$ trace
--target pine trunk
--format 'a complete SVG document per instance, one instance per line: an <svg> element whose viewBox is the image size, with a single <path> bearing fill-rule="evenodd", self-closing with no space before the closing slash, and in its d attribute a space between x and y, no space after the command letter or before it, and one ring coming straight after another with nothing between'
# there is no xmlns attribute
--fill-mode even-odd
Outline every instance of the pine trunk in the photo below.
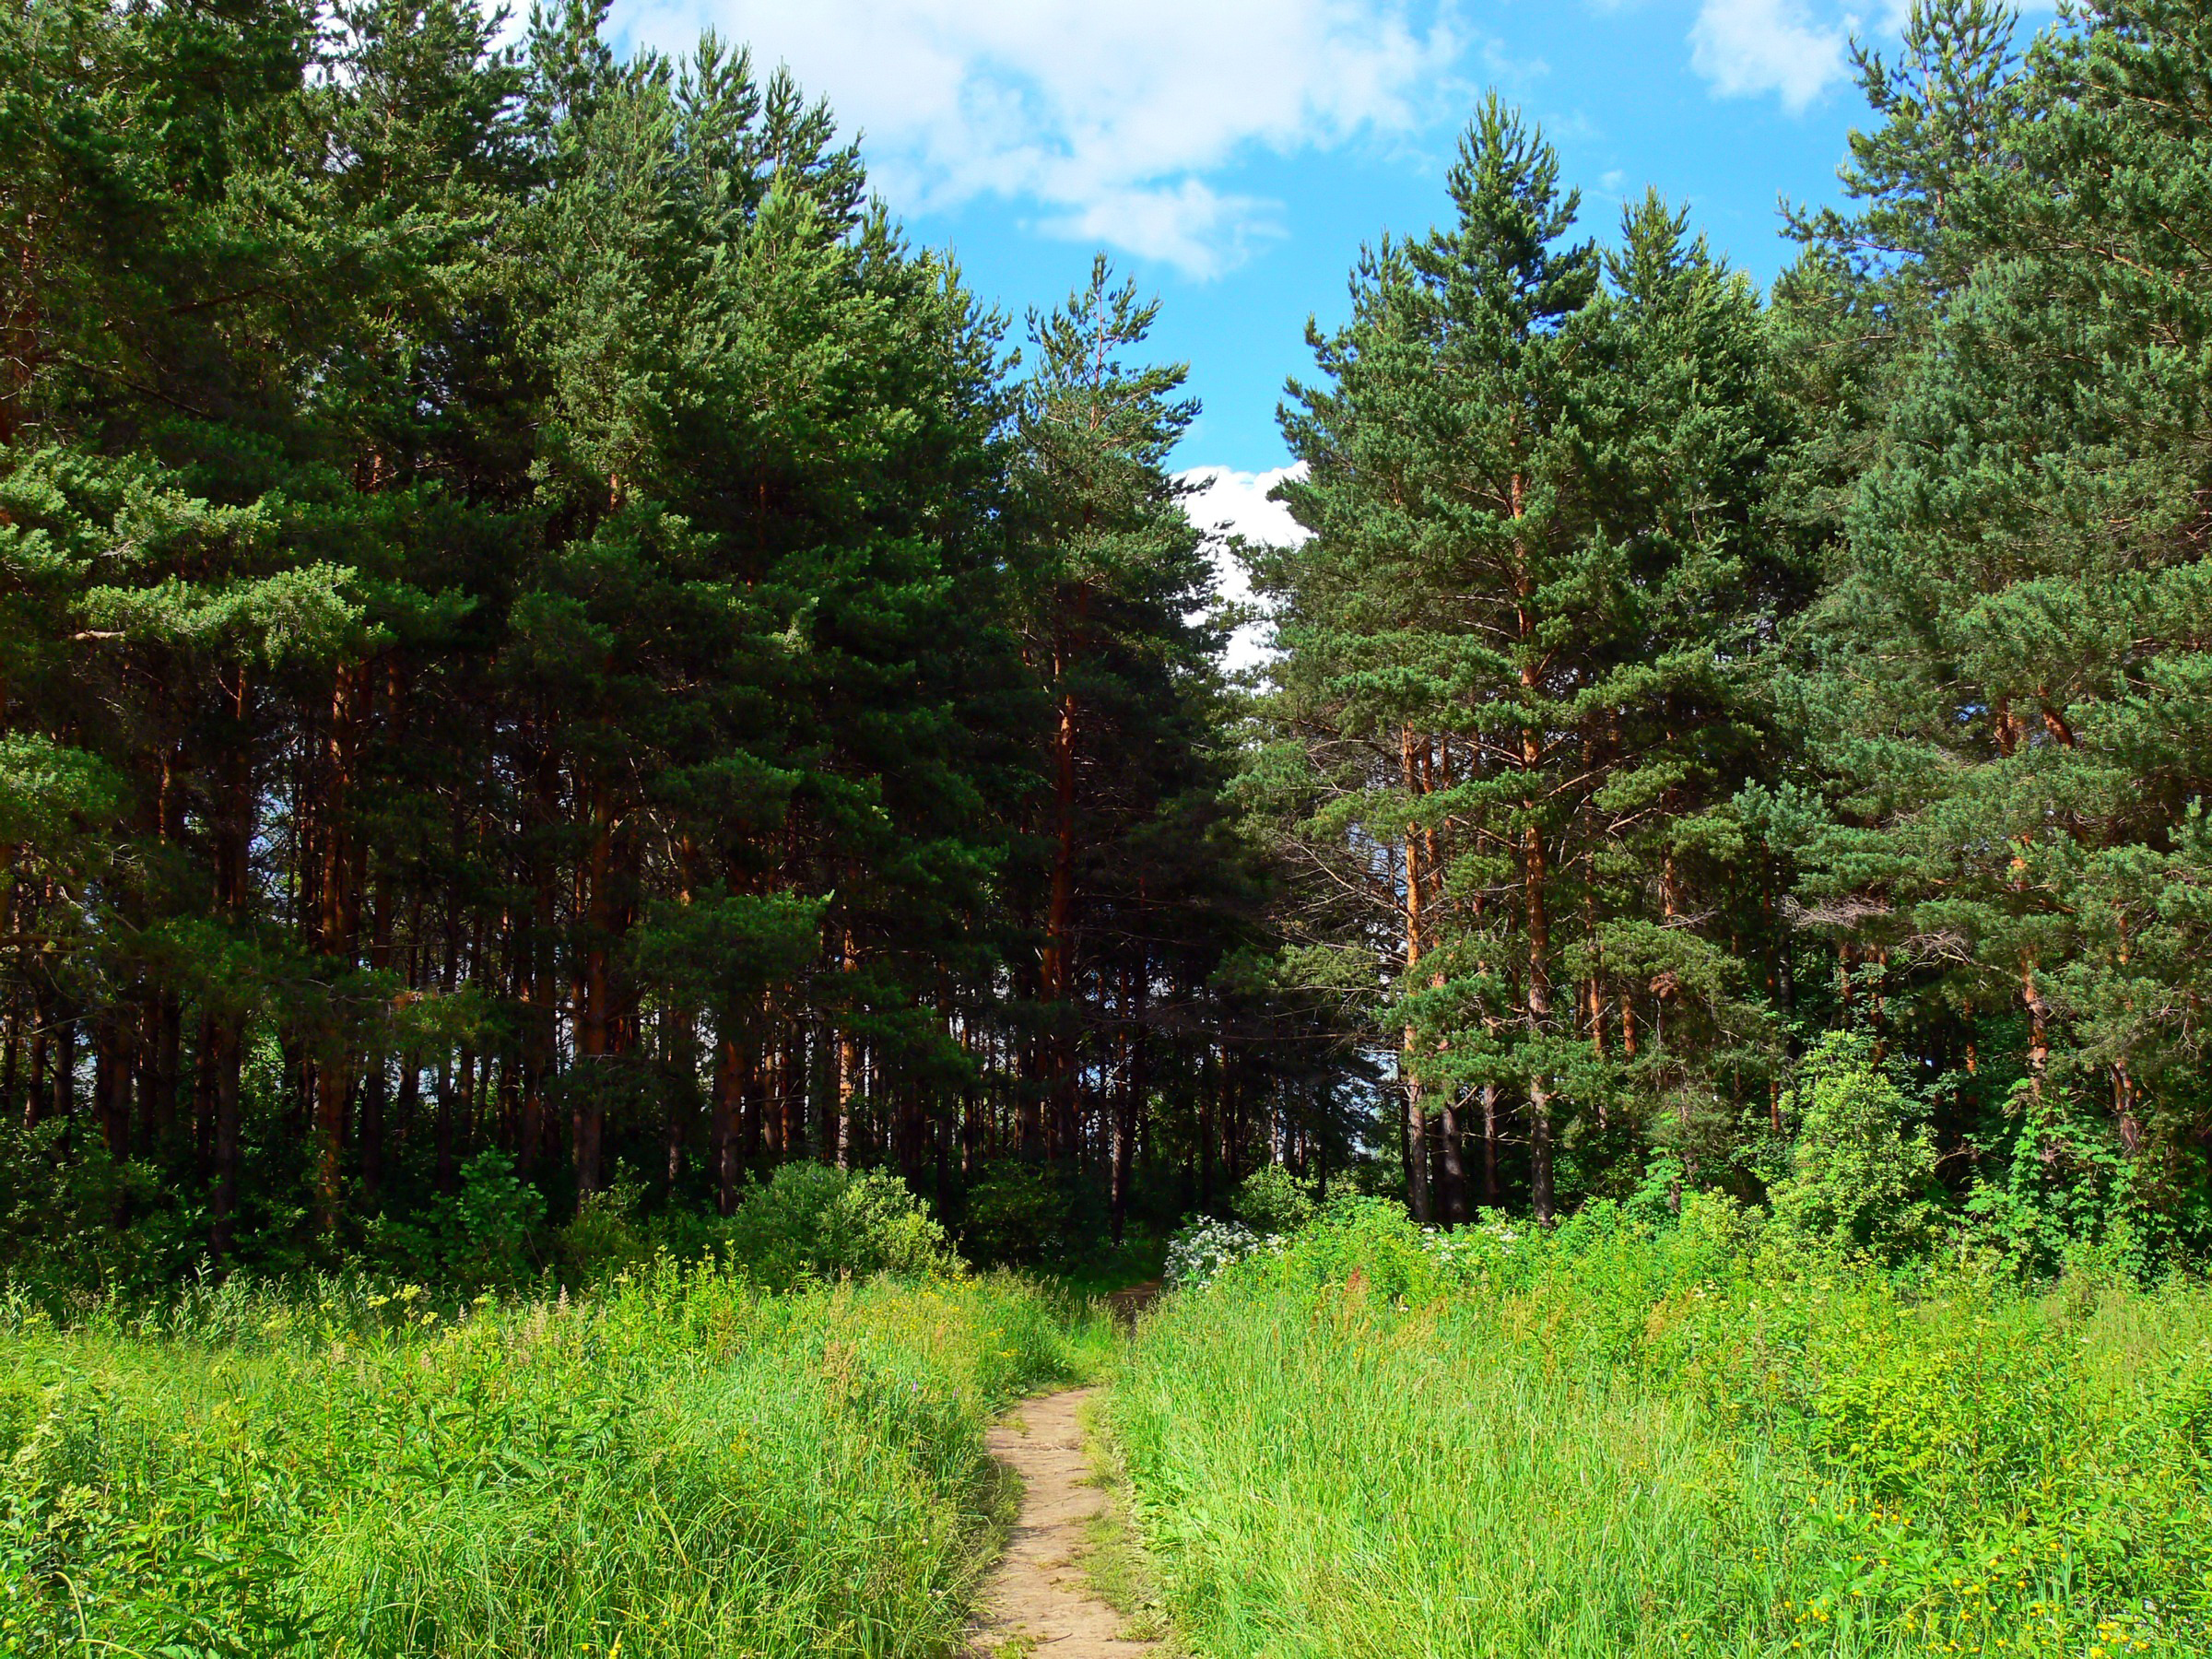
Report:
<svg viewBox="0 0 2212 1659"><path fill-rule="evenodd" d="M744 1057L733 1032L724 1030L718 1048L712 1136L712 1160L718 1211L725 1217L735 1212L740 1181L739 1126Z"/></svg>
<svg viewBox="0 0 2212 1659"><path fill-rule="evenodd" d="M1430 1135L1423 1085L1419 1073L1418 1031L1410 1019L1403 1027L1398 1079L1405 1097L1404 1154L1409 1206L1416 1220L1426 1226L1434 1219L1429 1145ZM1406 964L1400 983L1400 995L1408 994L1418 982L1418 969L1424 953L1422 837L1409 815L1405 832L1403 918ZM1402 731L1402 763L1408 805L1418 790L1414 731L1408 726Z"/></svg>
<svg viewBox="0 0 2212 1659"><path fill-rule="evenodd" d="M594 783L591 797L591 835L585 877L586 891L582 1005L576 1035L579 1077L571 1124L572 1150L580 1206L600 1190L606 1081L603 1063L608 1053L610 1018L609 947L612 926L613 809L610 792L604 783Z"/></svg>

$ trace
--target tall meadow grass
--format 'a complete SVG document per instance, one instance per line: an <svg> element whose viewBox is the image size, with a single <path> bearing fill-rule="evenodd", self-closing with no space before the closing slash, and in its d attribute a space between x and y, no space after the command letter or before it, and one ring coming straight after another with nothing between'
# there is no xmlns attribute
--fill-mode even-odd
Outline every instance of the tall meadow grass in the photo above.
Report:
<svg viewBox="0 0 2212 1659"><path fill-rule="evenodd" d="M29 1303L0 1301L0 1653L172 1655L643 1655L941 1654L959 1641L995 1500L982 1430L1006 1400L1088 1368L1112 1339L1100 1321L1013 1279L857 1284L764 1295L729 1273L663 1260L589 1296L435 1309L420 1292L335 1280L276 1291L238 1283L197 1288L160 1305L95 1304L64 1328Z"/></svg>
<svg viewBox="0 0 2212 1659"><path fill-rule="evenodd" d="M1344 1209L1279 1251L1232 1266L1213 1287L1172 1297L1145 1324L1111 1416L1174 1613L1202 1652L1221 1659L1343 1656L2071 1654L2079 1659L2212 1653L2212 1294L2193 1284L2147 1291L2091 1269L2041 1293L1966 1264L1900 1278L1774 1252L1742 1216L1694 1203L1679 1227L1639 1228L1601 1207L1550 1238L1492 1226L1441 1243L1382 1209Z"/></svg>

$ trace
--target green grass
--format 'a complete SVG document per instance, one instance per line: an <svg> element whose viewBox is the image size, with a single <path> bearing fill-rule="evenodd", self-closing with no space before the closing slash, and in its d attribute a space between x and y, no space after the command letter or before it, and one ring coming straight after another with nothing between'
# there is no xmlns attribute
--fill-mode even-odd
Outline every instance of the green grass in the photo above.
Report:
<svg viewBox="0 0 2212 1659"><path fill-rule="evenodd" d="M1020 1394L1093 1371L1118 1340L1102 1316L1013 1279L853 1286L764 1296L725 1273L662 1263L596 1295L480 1306L441 1318L416 1293L384 1299L349 1282L278 1294L234 1284L150 1309L100 1308L65 1331L24 1304L0 1303L0 1653L32 1655L649 1655L941 1654L955 1649L1002 1500L982 1441L990 1414Z"/></svg>
<svg viewBox="0 0 2212 1659"><path fill-rule="evenodd" d="M1174 1619L1215 1659L1548 1655L2202 1654L2212 1648L2212 1296L2194 1285L2146 1292L2107 1277L2080 1277L2045 1295L1962 1270L1902 1286L1874 1275L1781 1258L1723 1215L1653 1236L1603 1215L1556 1238L1477 1239L1443 1265L1372 1213L1170 1301L1144 1324L1111 1412Z"/></svg>
<svg viewBox="0 0 2212 1659"><path fill-rule="evenodd" d="M1180 1659L1190 1652L1167 1615L1157 1565L1128 1515L1133 1503L1126 1470L1118 1456L1111 1428L1100 1420L1103 1395L1095 1395L1086 1402L1081 1415L1092 1468L1092 1482L1105 1490L1111 1501L1087 1523L1085 1542L1077 1560L1089 1592L1122 1616L1121 1631L1125 1640L1155 1641L1161 1659Z"/></svg>

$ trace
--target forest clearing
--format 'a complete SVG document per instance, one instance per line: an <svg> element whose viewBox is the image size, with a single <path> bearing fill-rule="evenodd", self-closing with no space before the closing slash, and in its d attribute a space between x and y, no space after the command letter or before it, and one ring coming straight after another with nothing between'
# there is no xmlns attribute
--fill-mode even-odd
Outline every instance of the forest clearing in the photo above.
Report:
<svg viewBox="0 0 2212 1659"><path fill-rule="evenodd" d="M2100 0L2025 19L1991 0L1911 0L1856 45L1791 0L1697 0L1700 59L1728 17L1807 47L1864 100L1831 200L1783 206L1787 262L1757 282L1675 202L1607 169L1587 207L1559 142L1503 96L1459 86L1418 229L1375 222L1270 417L1272 537L1203 521L1193 368L1159 350L1165 306L1100 251L1019 315L899 219L851 126L790 73L712 33L669 53L600 0L500 15L466 0L12 0L0 9L0 1654L146 1659L1476 1658L2212 1654L2212 12L2194 0Z"/></svg>

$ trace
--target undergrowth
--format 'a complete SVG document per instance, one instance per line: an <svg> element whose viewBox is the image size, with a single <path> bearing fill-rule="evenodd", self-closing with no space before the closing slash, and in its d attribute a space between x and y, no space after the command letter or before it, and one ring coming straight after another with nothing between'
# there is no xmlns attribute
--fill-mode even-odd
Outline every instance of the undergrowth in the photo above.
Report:
<svg viewBox="0 0 2212 1659"><path fill-rule="evenodd" d="M951 1652L963 1626L995 1498L982 1430L996 1407L1047 1382L1088 1373L1114 1341L1102 1319L1010 1278L857 1283L767 1294L729 1271L660 1258L592 1292L437 1309L421 1291L336 1278L275 1290L234 1280L154 1302L93 1302L63 1327L38 1303L0 1300L0 1653L192 1656L373 1655L924 1655Z"/></svg>
<svg viewBox="0 0 2212 1659"><path fill-rule="evenodd" d="M1392 1206L1352 1204L1167 1303L1146 1324L1112 1404L1113 1425L1176 1622L1217 1659L1407 1655L2071 1655L2083 1659L2212 1652L2212 1294L2193 1282L2144 1289L2097 1260L2080 1260L2056 1284L2034 1288L1972 1260L1896 1272L1775 1244L1757 1218L1692 1194L1678 1222L1653 1226L1597 1205L1552 1235L1500 1225L1424 1236Z"/></svg>

